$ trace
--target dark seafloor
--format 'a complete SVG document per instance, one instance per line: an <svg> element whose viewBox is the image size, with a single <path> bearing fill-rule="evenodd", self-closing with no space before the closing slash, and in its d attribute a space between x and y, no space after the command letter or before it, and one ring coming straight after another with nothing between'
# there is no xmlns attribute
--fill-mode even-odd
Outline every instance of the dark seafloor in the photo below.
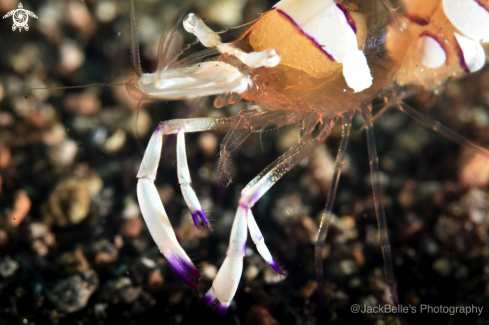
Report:
<svg viewBox="0 0 489 325"><path fill-rule="evenodd" d="M31 87L69 86L126 80L136 75L130 63L129 1L67 1L29 0L21 3L40 18L29 18L30 31L12 32L10 17L0 23L0 324L361 324L397 324L396 314L355 314L350 311L351 304L382 306L391 302L385 279L370 184L365 133L354 134L362 125L362 119L356 116L324 254L326 307L324 320L317 303L314 263L314 243L342 130L337 126L325 144L283 178L252 209L273 255L288 275L280 279L260 257L249 240L242 279L229 312L220 317L204 304L203 297L225 256L231 226L242 187L298 139L297 127L253 137L235 159L230 186L219 186L213 178L222 133L187 134L187 152L194 188L213 224L214 232L195 230L179 189L175 163L175 136L166 137L156 185L182 246L207 278L194 292L179 280L153 242L140 215L136 195L136 175L143 149L158 121L186 117L231 115L247 107L243 102L216 111L211 98L200 101L144 104L137 119L138 140L134 134L136 103L128 98L124 87L28 91ZM374 123L395 274L401 303L418 309L404 315L410 324L489 324L489 260L489 160L460 147L396 111L389 111ZM481 145L489 147L489 68L447 85L441 95L420 94L409 103ZM179 5L180 1L136 0L143 70L154 71L158 37ZM200 14L214 30L252 20L274 3L257 0L196 0L191 10ZM421 306L483 306L482 314L419 313ZM0 15L17 8L18 0L0 0Z"/></svg>

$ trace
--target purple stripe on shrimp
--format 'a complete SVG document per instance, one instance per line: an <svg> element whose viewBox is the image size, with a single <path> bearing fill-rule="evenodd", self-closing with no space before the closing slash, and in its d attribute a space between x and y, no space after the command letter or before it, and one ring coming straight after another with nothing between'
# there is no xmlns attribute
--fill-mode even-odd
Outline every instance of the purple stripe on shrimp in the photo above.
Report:
<svg viewBox="0 0 489 325"><path fill-rule="evenodd" d="M304 32L301 28L295 21L293 18L286 13L280 9L275 9L278 13L282 15L298 28L301 33L306 37L312 41L318 49L322 51L330 60L334 62L335 60L331 54L327 52L324 46L320 45L318 41L313 37Z"/></svg>
<svg viewBox="0 0 489 325"><path fill-rule="evenodd" d="M356 35L357 30L355 21L347 8L343 5L339 3L336 3L337 7L343 12L348 23Z"/></svg>
<svg viewBox="0 0 489 325"><path fill-rule="evenodd" d="M462 48L456 39L455 37L455 39L457 47L456 52L457 50L457 54L459 57L459 63L461 67L466 73L470 73L471 72L469 68L466 63Z"/></svg>
<svg viewBox="0 0 489 325"><path fill-rule="evenodd" d="M247 204L243 203L239 203L239 207L243 209L245 212L247 216L248 209L249 211L249 206Z"/></svg>

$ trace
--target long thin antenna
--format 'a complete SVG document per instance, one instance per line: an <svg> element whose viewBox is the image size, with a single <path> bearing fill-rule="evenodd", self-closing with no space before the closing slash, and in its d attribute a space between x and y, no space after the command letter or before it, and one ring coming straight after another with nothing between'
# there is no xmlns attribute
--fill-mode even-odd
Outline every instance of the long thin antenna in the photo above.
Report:
<svg viewBox="0 0 489 325"><path fill-rule="evenodd" d="M28 89L31 90L47 90L51 89L55 90L68 89L76 89L94 87L100 87L119 86L124 86L126 85L125 81L124 83L120 82L112 82L114 83L95 84L91 84L75 86L67 86L51 87L31 88Z"/></svg>
<svg viewBox="0 0 489 325"><path fill-rule="evenodd" d="M142 102L143 102L143 99L140 99L137 105L136 114L134 121L133 128L134 126L134 135L136 143L141 154L141 156L144 156L145 149L142 144L140 140L138 128L138 120Z"/></svg>
<svg viewBox="0 0 489 325"><path fill-rule="evenodd" d="M365 125L367 140L371 175L371 179L374 203L376 212L379 232L382 252L384 261L384 268L386 280L390 290L394 306L400 306L393 274L391 251L388 235L386 218L384 208L382 202L382 197L380 181L378 159L375 142L371 110L371 106L361 108L365 119ZM398 309L398 317L401 324L405 325L406 323L401 311Z"/></svg>
<svg viewBox="0 0 489 325"><path fill-rule="evenodd" d="M479 154L489 157L489 150L478 145L469 140L447 127L443 125L439 122L435 120L431 119L408 105L401 102L396 108L402 112L406 113L409 116L424 126L433 130L452 141L458 144L466 147L473 150Z"/></svg>
<svg viewBox="0 0 489 325"><path fill-rule="evenodd" d="M158 46L158 64L156 74L156 80L159 80L161 74L174 58L168 56L169 49L176 43L179 41L174 38L174 34L177 27L182 21L185 13L188 9L193 0L187 0L179 9L173 16L171 20L168 24L169 27L165 31L160 38Z"/></svg>
<svg viewBox="0 0 489 325"><path fill-rule="evenodd" d="M342 117L342 139L338 151L331 183L325 208L325 213L324 213L320 224L317 241L315 247L315 262L316 274L318 286L317 285L318 303L322 311L323 310L325 300L324 297L323 272L323 268L322 255L329 226L338 185L339 180L344 159L346 155L346 151L351 124L351 119L354 112L347 112Z"/></svg>
<svg viewBox="0 0 489 325"><path fill-rule="evenodd" d="M131 0L131 42L132 40L131 49L131 58L132 64L136 71L137 76L141 78L142 72L140 58L139 46L138 31L136 20L135 8L134 4L134 0Z"/></svg>

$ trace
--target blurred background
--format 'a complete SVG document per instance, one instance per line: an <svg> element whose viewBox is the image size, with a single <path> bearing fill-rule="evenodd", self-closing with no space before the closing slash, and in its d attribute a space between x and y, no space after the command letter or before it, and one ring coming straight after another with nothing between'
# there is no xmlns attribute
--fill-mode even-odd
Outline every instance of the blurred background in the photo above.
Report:
<svg viewBox="0 0 489 325"><path fill-rule="evenodd" d="M225 256L232 223L242 188L274 159L286 151L299 137L299 128L291 127L252 136L237 156L231 171L232 183L221 185L213 179L223 133L186 134L187 154L194 188L213 225L214 232L195 230L178 185L175 161L175 136L166 136L156 185L179 240L205 278L196 292L181 282L156 247L142 219L136 199L136 175L146 143L160 120L206 116L231 116L248 107L243 101L219 110L212 107L213 97L199 101L144 104L137 113L137 103L128 97L125 87L119 86L64 90L29 90L38 87L76 86L94 83L122 82L136 76L130 61L130 4L127 0L51 1L22 1L24 8L35 13L39 19L29 17L29 31L12 31L12 17L0 21L0 324L301 324L346 323L397 324L394 314L352 314L351 304L378 306L390 303L390 294L383 275L383 265L371 192L367 149L361 116L356 115L324 254L326 300L323 317L317 301L314 265L314 246L318 225L323 212L341 130L337 124L327 142L277 183L252 209L272 254L287 274L279 278L258 255L252 241L248 242L242 279L228 314L218 317L202 300ZM389 110L374 123L396 280L401 304L410 306L484 306L483 314L405 314L411 324L429 319L436 323L489 324L489 203L488 198L489 160L453 143L398 112ZM441 94L421 93L409 101L413 106L481 145L489 148L489 68L446 85ZM155 71L157 41L181 3L175 0L135 0L143 71ZM196 0L190 10L202 16L213 30L249 22L273 5L274 1L252 0ZM0 16L18 7L18 0L0 0ZM188 43L194 39L179 28Z"/></svg>

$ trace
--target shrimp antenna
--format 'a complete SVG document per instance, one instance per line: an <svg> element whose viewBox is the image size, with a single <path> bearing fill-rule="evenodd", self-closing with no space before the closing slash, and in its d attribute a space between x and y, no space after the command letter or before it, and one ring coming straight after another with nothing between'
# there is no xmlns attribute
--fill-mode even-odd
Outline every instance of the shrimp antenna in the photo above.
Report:
<svg viewBox="0 0 489 325"><path fill-rule="evenodd" d="M139 43L138 34L138 30L136 20L135 8L134 4L134 0L131 0L131 38L132 42L131 47L131 58L132 64L136 71L137 77L141 77L142 72L140 60Z"/></svg>
<svg viewBox="0 0 489 325"><path fill-rule="evenodd" d="M339 180L341 173L341 169L346 155L346 151L351 124L351 119L353 115L354 111L346 112L342 117L342 139L338 151L334 168L334 170L325 208L325 212L322 218L319 229L318 236L315 247L315 262L316 274L318 286L317 285L318 303L324 315L324 304L325 300L324 296L323 273L322 253L324 248L326 238L330 222Z"/></svg>
<svg viewBox="0 0 489 325"><path fill-rule="evenodd" d="M366 132L370 166L373 196L377 219L381 248L384 261L384 268L386 280L389 287L392 298L393 305L398 307L399 301L393 274L391 251L388 235L386 218L384 208L382 201L379 167L374 135L371 109L373 109L371 105L367 106L364 106L362 110L365 120L365 128ZM397 315L401 324L405 325L406 323L401 311L399 310Z"/></svg>
<svg viewBox="0 0 489 325"><path fill-rule="evenodd" d="M136 115L134 119L134 123L133 125L134 131L134 135L136 143L141 154L143 157L145 149L142 144L139 137L138 124L139 115L141 106L142 101L143 102L142 98L141 100L139 100L136 111Z"/></svg>
<svg viewBox="0 0 489 325"><path fill-rule="evenodd" d="M182 39L180 34L175 34L176 29L183 19L185 13L193 1L194 0L187 0L179 9L172 18L168 25L169 26L160 38L158 46L158 64L156 74L156 80L159 80L162 72L166 69L168 65L178 57L174 52L170 51L170 49L177 47L177 44L180 43L180 50L181 48Z"/></svg>
<svg viewBox="0 0 489 325"><path fill-rule="evenodd" d="M67 86L47 87L43 87L29 88L29 90L47 90L51 89L55 90L68 89L78 89L82 88L99 87L121 86L123 86L127 85L124 81L124 83L120 82L114 82L112 83L92 84L73 86Z"/></svg>

